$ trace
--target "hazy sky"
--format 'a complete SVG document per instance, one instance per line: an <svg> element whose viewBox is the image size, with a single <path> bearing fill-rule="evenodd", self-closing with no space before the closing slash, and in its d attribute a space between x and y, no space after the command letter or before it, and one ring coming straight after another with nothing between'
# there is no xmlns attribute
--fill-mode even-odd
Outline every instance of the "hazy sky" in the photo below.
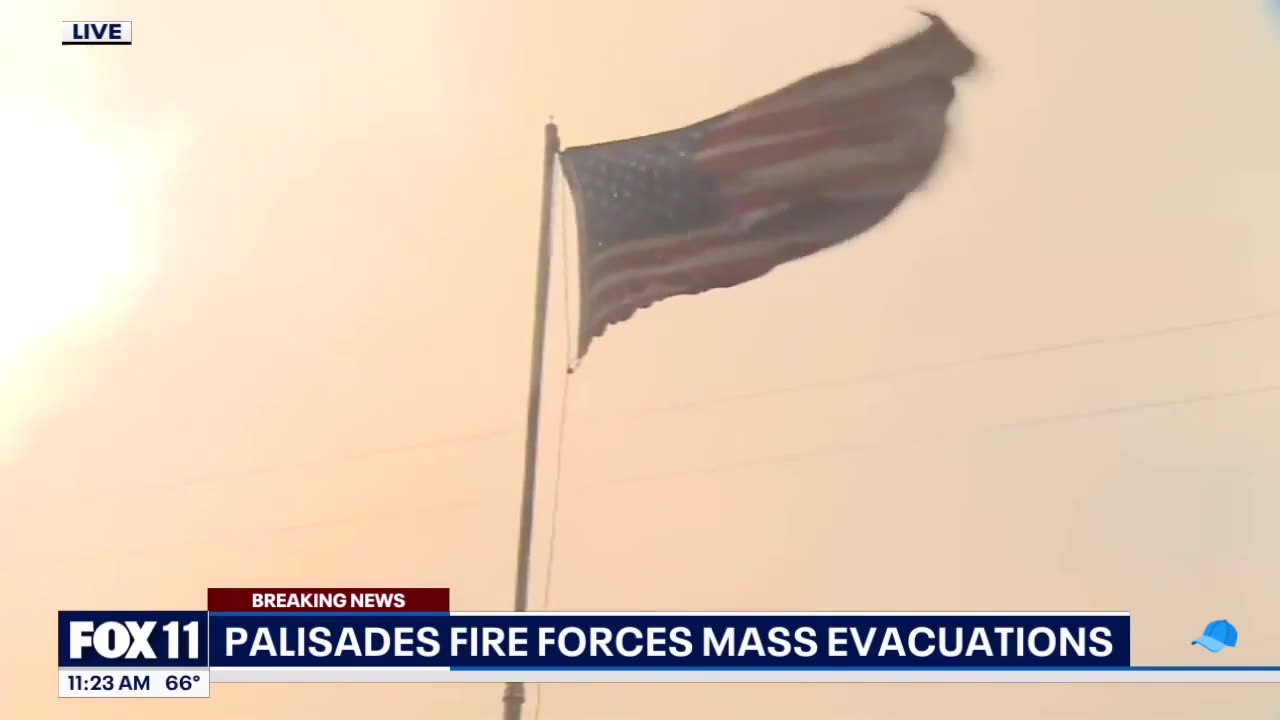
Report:
<svg viewBox="0 0 1280 720"><path fill-rule="evenodd" d="M498 686L217 686L214 701L56 701L54 611L59 608L200 608L213 586L448 586L466 610L510 606L544 121L554 113L567 146L667 129L706 117L824 66L849 61L923 23L900 2L653 0L647 3L548 2L108 2L11 2L0 11L0 578L0 714L13 718L282 720L349 716L493 718L501 711ZM1280 664L1280 523L1280 220L1272 206L1280 178L1280 45L1259 0L1215 3L934 1L933 6L985 59L984 71L962 83L953 149L930 188L857 243L781 270L750 286L662 303L597 340L571 385L551 591L545 569L565 331L558 271L549 333L547 441L534 606L557 609L1132 610L1136 664ZM1280 712L1280 689L1266 686L557 686L544 688L541 720L688 718L1269 718ZM131 19L136 46L60 48L58 20ZM1218 616L1240 627L1240 647L1212 658L1189 643Z"/></svg>

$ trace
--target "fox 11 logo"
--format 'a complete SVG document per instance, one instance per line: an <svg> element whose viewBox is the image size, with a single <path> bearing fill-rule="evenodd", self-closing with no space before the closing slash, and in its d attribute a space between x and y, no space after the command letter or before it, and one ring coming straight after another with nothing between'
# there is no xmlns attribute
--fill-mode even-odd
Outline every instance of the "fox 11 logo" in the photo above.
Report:
<svg viewBox="0 0 1280 720"><path fill-rule="evenodd" d="M62 26L62 45L132 45L132 21L63 21Z"/></svg>
<svg viewBox="0 0 1280 720"><path fill-rule="evenodd" d="M59 668L160 667L207 667L207 615L197 612L101 612L59 611Z"/></svg>

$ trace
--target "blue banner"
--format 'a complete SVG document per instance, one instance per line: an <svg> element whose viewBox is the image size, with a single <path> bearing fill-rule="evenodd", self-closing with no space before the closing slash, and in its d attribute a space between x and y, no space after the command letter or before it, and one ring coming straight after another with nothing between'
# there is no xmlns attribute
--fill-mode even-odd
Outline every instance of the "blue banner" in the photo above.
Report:
<svg viewBox="0 0 1280 720"><path fill-rule="evenodd" d="M59 611L58 616L58 655L60 668L208 668L208 612L201 611Z"/></svg>
<svg viewBox="0 0 1280 720"><path fill-rule="evenodd" d="M212 613L209 628L209 665L222 668L289 667L297 668L448 667L457 670L714 670L1119 668L1130 666L1130 620L1127 614L1059 615L941 614L937 615L751 614L584 614L580 615L355 613Z"/></svg>

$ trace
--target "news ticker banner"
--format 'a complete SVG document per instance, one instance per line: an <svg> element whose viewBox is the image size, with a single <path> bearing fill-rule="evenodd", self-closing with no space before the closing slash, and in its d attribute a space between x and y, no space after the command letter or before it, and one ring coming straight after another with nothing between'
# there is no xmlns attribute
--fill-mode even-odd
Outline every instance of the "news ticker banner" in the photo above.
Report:
<svg viewBox="0 0 1280 720"><path fill-rule="evenodd" d="M63 611L59 613L59 697L210 697L212 683L403 682L716 682L1226 682L1226 676L1196 676L1213 668L1134 668L1130 662L1131 619L1127 613L518 613L451 612L448 589L210 589L205 611ZM1269 679L1254 681L1280 682L1280 672L1254 667Z"/></svg>

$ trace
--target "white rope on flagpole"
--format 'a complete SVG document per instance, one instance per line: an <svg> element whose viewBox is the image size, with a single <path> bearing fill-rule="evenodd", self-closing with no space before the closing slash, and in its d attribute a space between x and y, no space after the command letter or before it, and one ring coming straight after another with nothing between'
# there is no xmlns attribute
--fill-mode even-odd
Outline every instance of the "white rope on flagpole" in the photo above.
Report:
<svg viewBox="0 0 1280 720"><path fill-rule="evenodd" d="M562 298L564 319L566 370L563 378L556 441L556 459L551 491L551 504L547 556L544 573L542 609L550 609L559 513L569 397L575 363L572 323L573 316L570 304L570 270L572 265L566 242L566 208L563 184L558 181L552 201L557 205L559 220L553 236L556 241L555 247L560 253L562 260L561 282L564 289ZM542 708L542 684L534 684L533 720L539 720Z"/></svg>

